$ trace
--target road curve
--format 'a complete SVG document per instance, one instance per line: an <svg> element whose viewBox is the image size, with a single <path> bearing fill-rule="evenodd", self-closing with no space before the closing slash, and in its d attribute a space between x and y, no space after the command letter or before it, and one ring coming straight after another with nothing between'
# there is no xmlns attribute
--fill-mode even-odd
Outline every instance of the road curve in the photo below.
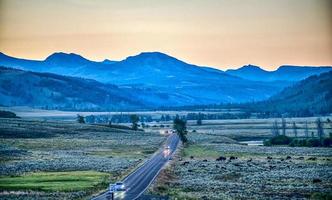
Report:
<svg viewBox="0 0 332 200"><path fill-rule="evenodd" d="M125 193L121 194L115 194L115 199L134 200L141 196L157 176L163 167L167 162L173 154L176 149L179 142L178 136L174 133L167 138L165 145L167 145L171 148L169 150L165 150L164 147L160 148L157 153L156 153L148 160L141 166L123 180L124 183L127 189ZM91 200L103 200L110 199L110 195L106 192L95 197Z"/></svg>

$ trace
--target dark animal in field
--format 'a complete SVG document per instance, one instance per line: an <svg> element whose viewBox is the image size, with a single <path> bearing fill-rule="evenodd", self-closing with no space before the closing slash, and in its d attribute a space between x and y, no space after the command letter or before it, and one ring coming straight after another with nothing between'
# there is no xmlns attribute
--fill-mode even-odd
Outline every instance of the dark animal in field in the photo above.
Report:
<svg viewBox="0 0 332 200"><path fill-rule="evenodd" d="M239 158L232 156L228 159L230 160L234 160Z"/></svg>
<svg viewBox="0 0 332 200"><path fill-rule="evenodd" d="M322 182L322 180L317 178L314 178L313 181L313 183L318 183Z"/></svg>
<svg viewBox="0 0 332 200"><path fill-rule="evenodd" d="M189 161L186 161L181 164L184 166L187 164L189 164Z"/></svg>
<svg viewBox="0 0 332 200"><path fill-rule="evenodd" d="M312 157L308 158L308 160L311 160L314 161L318 159L315 157Z"/></svg>
<svg viewBox="0 0 332 200"><path fill-rule="evenodd" d="M275 166L269 166L270 170L275 169L277 167Z"/></svg>
<svg viewBox="0 0 332 200"><path fill-rule="evenodd" d="M225 161L226 159L226 157L220 156L220 157L215 160L217 161Z"/></svg>

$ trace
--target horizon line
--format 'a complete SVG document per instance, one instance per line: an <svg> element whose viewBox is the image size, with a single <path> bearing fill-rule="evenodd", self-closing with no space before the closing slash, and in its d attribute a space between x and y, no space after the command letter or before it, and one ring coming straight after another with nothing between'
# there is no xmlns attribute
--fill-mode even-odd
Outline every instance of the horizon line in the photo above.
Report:
<svg viewBox="0 0 332 200"><path fill-rule="evenodd" d="M89 61L101 63L107 60L110 61L116 62L120 62L125 60L130 57L134 57L144 53L159 53L174 58L187 64L194 65L198 67L206 67L211 68L222 71L232 70L236 70L244 67L251 66L260 68L260 69L268 72L272 72L277 70L281 67L285 66L304 67L332 67L332 63L331 65L307 65L287 64L283 64L278 66L274 66L274 69L266 69L262 66L254 64L249 63L241 65L242 66L237 66L237 68L229 68L221 69L217 67L213 66L201 65L192 63L187 61L183 59L178 58L169 54L159 51L144 51L131 55L129 55L124 58L120 60L115 60L107 58L105 58L102 60L95 60L88 58L84 55L79 54L77 53L65 51L56 51L50 54L43 59L39 59L22 57L17 57L13 55L10 55L1 51L0 50L0 54L2 54L8 57L32 61L37 61L41 62L45 61L49 57L55 54L63 53L64 54L69 55L71 54L79 56Z"/></svg>

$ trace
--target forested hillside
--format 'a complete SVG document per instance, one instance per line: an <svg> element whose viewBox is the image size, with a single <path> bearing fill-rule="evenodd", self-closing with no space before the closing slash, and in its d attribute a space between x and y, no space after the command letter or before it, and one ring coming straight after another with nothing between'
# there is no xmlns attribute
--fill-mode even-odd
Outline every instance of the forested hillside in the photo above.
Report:
<svg viewBox="0 0 332 200"><path fill-rule="evenodd" d="M0 104L6 106L28 106L49 109L93 110L97 110L101 108L109 109L136 108L142 105L131 98L130 99L130 94L114 85L105 85L93 80L69 77L59 75L44 73L38 73L0 67Z"/></svg>
<svg viewBox="0 0 332 200"><path fill-rule="evenodd" d="M271 97L269 100L249 105L248 107L254 110L270 113L276 113L283 114L287 113L294 116L308 116L316 114L325 114L332 113L332 71L325 73L318 76L316 75L310 77L290 87L285 88L283 91Z"/></svg>

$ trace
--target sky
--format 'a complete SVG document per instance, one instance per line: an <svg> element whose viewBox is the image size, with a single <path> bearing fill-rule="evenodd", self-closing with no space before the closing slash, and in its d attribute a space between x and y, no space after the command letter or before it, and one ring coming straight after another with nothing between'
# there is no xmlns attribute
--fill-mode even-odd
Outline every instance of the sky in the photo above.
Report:
<svg viewBox="0 0 332 200"><path fill-rule="evenodd" d="M184 0L80 0L0 0L0 51L11 56L32 59L42 60L54 52L76 53L92 60L100 61L106 58L112 60L121 60L131 55L135 55L141 52L160 51L190 63L205 66L209 66L221 69L237 68L247 64L258 65L267 70L272 70L283 64L321 66L332 65L332 0Z"/></svg>

